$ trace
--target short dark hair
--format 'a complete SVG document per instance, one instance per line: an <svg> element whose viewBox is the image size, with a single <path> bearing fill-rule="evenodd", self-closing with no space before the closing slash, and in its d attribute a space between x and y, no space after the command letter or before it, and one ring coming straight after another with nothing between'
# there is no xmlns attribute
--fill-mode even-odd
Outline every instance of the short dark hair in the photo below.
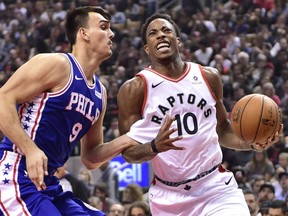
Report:
<svg viewBox="0 0 288 216"><path fill-rule="evenodd" d="M138 208L144 209L143 210L145 214L145 216L151 216L151 212L150 209L149 204L144 201L136 201L134 202L133 202L129 208L128 212L128 216L131 216L132 210L132 209L137 207Z"/></svg>
<svg viewBox="0 0 288 216"><path fill-rule="evenodd" d="M166 14L159 13L155 13L149 17L146 21L142 27L141 33L141 37L143 45L147 44L146 33L148 26L153 20L158 19L164 19L170 22L173 26L176 32L176 36L179 37L180 35L180 30L178 26L172 19L170 15Z"/></svg>
<svg viewBox="0 0 288 216"><path fill-rule="evenodd" d="M82 27L86 27L87 26L88 18L88 14L91 12L98 13L102 15L105 18L110 21L111 17L109 13L107 11L100 7L96 6L83 6L85 7L80 7L73 10L69 11L66 17L66 21L65 25L66 35L69 41L71 47L75 44L76 40L77 31Z"/></svg>
<svg viewBox="0 0 288 216"><path fill-rule="evenodd" d="M284 213L287 211L286 202L282 200L273 200L269 206L269 208L277 209L280 208L283 214Z"/></svg>
<svg viewBox="0 0 288 216"><path fill-rule="evenodd" d="M266 188L269 188L274 195L275 193L275 188L270 182L266 182L260 186L259 192L260 192Z"/></svg>

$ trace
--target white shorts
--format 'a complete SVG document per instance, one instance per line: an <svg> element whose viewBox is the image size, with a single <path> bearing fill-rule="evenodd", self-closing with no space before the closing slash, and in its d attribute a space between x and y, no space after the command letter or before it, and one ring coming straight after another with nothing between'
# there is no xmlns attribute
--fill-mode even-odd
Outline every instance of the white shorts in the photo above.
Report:
<svg viewBox="0 0 288 216"><path fill-rule="evenodd" d="M206 176L196 181L189 182L188 184L184 184L177 187L168 186L154 179L149 191L149 200L151 211L153 216L213 216L250 216L248 207L241 189L238 189L238 185L231 171L226 171L221 167Z"/></svg>

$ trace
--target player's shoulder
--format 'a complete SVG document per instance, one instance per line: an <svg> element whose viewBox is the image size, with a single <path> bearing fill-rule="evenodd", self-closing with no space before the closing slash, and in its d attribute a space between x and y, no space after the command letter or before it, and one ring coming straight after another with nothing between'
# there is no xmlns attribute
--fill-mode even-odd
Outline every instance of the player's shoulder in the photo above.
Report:
<svg viewBox="0 0 288 216"><path fill-rule="evenodd" d="M52 66L56 64L63 64L68 63L68 58L64 55L66 54L60 53L41 53L34 56L29 60L33 62L35 61L43 63L46 63Z"/></svg>
<svg viewBox="0 0 288 216"><path fill-rule="evenodd" d="M135 76L132 78L127 80L121 85L120 90L123 89L124 91L124 89L128 91L134 90L138 90L144 86L144 82L141 76Z"/></svg>
<svg viewBox="0 0 288 216"><path fill-rule="evenodd" d="M220 74L219 71L217 71L219 70L213 67L208 66L204 66L202 67L204 74L205 72L206 77L207 75L210 76L218 76L219 78Z"/></svg>

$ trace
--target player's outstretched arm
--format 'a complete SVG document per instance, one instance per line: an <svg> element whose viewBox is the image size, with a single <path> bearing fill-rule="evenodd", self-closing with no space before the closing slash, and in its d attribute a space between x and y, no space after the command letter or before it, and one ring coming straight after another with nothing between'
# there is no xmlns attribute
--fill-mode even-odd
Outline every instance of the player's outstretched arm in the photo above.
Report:
<svg viewBox="0 0 288 216"><path fill-rule="evenodd" d="M83 163L87 169L95 169L101 166L104 162L108 161L119 154L123 153L124 157L130 162L134 162L134 163L146 161L156 156L155 150L161 152L169 150L169 149L182 150L183 148L172 145L174 141L175 142L183 137L170 138L170 135L175 132L176 128L174 129L169 129L174 119L167 116L157 136L153 141L151 146L151 142L141 145L137 142L129 137L125 134L107 143L103 143L103 121L105 113L106 107L106 91L103 86L103 93L102 97L104 102L103 111L98 119L91 128L81 140L81 159Z"/></svg>

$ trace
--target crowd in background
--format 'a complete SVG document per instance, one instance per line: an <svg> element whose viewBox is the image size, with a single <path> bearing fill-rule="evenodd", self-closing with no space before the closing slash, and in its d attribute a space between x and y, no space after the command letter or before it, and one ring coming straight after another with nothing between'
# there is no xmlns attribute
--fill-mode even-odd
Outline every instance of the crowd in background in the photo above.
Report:
<svg viewBox="0 0 288 216"><path fill-rule="evenodd" d="M268 207L267 201L281 200L287 203L288 189L288 126L287 118L288 114L288 4L286 0L216 0L212 1L188 0L183 0L178 4L167 7L160 7L158 0L71 0L63 1L55 0L45 1L12 0L0 2L0 88L9 77L23 64L34 55L45 52L70 52L64 29L64 19L69 9L80 6L91 5L100 5L109 11L112 17L111 22L111 27L115 34L113 56L102 64L99 71L95 71L107 89L108 100L104 126L105 142L119 136L117 117L118 113L117 100L117 92L122 83L150 64L141 45L141 27L146 18L157 10L170 14L181 29L181 55L184 60L191 61L207 66L216 67L222 75L224 87L224 101L228 114L232 109L234 104L245 95L253 93L262 93L272 98L281 108L284 126L283 135L280 142L263 152L238 152L223 148L224 159L223 164L234 173L239 185L247 196L255 197L255 213ZM122 197L116 202L110 200L105 187L94 182L89 185L90 189L88 202L95 203L95 206L106 211L111 216L113 211L120 212L126 209L127 215L132 215L132 203L136 202L135 206L145 210L147 202L141 187L134 185L126 189L140 196L129 201L125 201Z"/></svg>

